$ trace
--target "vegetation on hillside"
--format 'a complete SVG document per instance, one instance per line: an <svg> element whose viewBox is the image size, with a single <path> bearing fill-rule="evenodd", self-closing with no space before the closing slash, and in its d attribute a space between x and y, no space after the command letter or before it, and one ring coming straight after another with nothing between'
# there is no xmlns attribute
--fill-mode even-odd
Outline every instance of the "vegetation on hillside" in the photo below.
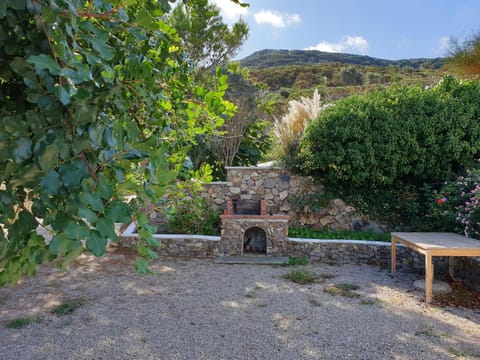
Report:
<svg viewBox="0 0 480 360"><path fill-rule="evenodd" d="M240 61L241 66L251 68L265 68L281 66L314 64L325 63L336 63L353 65L372 66L386 67L390 66L399 67L410 67L416 69L427 67L438 69L445 63L443 58L424 59L426 58L412 59L390 60L375 58L369 56L352 54L323 52L315 50L272 50L267 49L255 52Z"/></svg>

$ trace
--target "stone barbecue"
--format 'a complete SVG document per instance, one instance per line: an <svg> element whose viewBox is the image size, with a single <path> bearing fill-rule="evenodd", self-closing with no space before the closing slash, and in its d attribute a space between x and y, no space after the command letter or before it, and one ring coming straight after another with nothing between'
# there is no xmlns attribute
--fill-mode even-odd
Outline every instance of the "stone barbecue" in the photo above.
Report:
<svg viewBox="0 0 480 360"><path fill-rule="evenodd" d="M221 238L219 246L220 255L224 256L247 255L260 254L274 256L278 256L283 255L286 251L286 243L288 240L288 224L291 216L286 215L275 215L267 213L267 204L265 200L253 200L239 199L235 200L227 199L224 213L221 217Z"/></svg>

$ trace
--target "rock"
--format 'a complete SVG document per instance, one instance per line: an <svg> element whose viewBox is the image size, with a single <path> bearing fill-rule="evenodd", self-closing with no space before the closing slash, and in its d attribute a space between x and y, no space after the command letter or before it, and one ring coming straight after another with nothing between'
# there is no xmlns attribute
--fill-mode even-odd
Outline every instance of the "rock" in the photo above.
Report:
<svg viewBox="0 0 480 360"><path fill-rule="evenodd" d="M320 223L323 227L324 226L331 224L335 222L335 219L333 217L329 216L325 217L324 217L320 219Z"/></svg>
<svg viewBox="0 0 480 360"><path fill-rule="evenodd" d="M231 187L230 189L230 193L233 195L237 195L240 194L241 190L240 187Z"/></svg>
<svg viewBox="0 0 480 360"><path fill-rule="evenodd" d="M215 200L214 198L214 203L217 205L221 205L225 204L225 200L221 198L216 198Z"/></svg>
<svg viewBox="0 0 480 360"><path fill-rule="evenodd" d="M342 199L336 198L337 199L333 199L332 202L333 205L341 210L345 209L345 203Z"/></svg>
<svg viewBox="0 0 480 360"><path fill-rule="evenodd" d="M282 201L286 199L287 198L289 194L287 190L280 192L279 195L280 200L282 200Z"/></svg>
<svg viewBox="0 0 480 360"><path fill-rule="evenodd" d="M447 283L443 281L435 280L432 283L432 294L435 295L449 294L452 290L451 286ZM425 290L425 280L418 280L413 283L415 289L420 290L424 292Z"/></svg>
<svg viewBox="0 0 480 360"><path fill-rule="evenodd" d="M290 188L290 184L287 182L281 182L277 184L277 189L280 191L286 190Z"/></svg>

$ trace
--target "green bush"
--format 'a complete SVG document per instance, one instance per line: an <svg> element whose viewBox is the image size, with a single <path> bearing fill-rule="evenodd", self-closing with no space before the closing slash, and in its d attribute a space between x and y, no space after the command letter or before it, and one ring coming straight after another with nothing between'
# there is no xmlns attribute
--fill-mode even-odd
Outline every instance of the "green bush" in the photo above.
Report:
<svg viewBox="0 0 480 360"><path fill-rule="evenodd" d="M184 183L182 184L177 184L178 189L168 194L168 198L163 203L163 212L167 220L167 231L171 233L188 234L219 235L220 210L214 210L210 202L199 195L199 191L197 184L189 183L191 184Z"/></svg>
<svg viewBox="0 0 480 360"><path fill-rule="evenodd" d="M451 77L445 77L438 86L427 89L417 86L395 87L340 100L336 105L325 110L307 129L295 161L296 169L307 175L313 176L354 203L360 211L374 214L395 227L414 228L419 224L418 220L427 214L432 200L432 190L438 189L444 181L472 166L480 156L480 83L476 81L460 82Z"/></svg>

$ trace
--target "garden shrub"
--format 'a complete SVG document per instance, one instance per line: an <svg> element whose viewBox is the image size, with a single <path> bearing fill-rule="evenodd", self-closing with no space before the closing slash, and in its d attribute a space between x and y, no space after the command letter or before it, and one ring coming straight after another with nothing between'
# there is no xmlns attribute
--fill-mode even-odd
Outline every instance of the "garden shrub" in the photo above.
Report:
<svg viewBox="0 0 480 360"><path fill-rule="evenodd" d="M480 156L480 83L475 81L460 82L451 77L445 77L436 87L425 89L419 86L394 87L340 100L334 106L327 109L307 128L295 161L295 167L304 174L313 176L354 203L359 211L376 214L376 218L396 227L411 228L418 227L423 217L427 215L432 201L432 190L440 188L444 181L472 166Z"/></svg>

